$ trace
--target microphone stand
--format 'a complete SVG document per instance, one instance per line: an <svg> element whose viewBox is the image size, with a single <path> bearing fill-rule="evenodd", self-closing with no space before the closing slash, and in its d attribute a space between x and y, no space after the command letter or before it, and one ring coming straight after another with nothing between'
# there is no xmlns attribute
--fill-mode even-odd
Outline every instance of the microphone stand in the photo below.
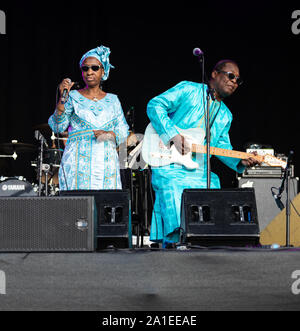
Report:
<svg viewBox="0 0 300 331"><path fill-rule="evenodd" d="M205 112L206 112L205 116L206 130L207 153L207 158L206 162L207 170L207 189L210 189L211 183L211 172L210 153L210 143L211 139L210 130L210 95L213 101L215 100L214 93L214 89L211 89L209 85L207 88L206 104L206 108Z"/></svg>
<svg viewBox="0 0 300 331"><path fill-rule="evenodd" d="M205 117L206 132L206 136L207 146L206 153L207 159L206 157L207 179L207 189L210 189L211 183L211 174L210 153L210 124L210 107L209 103L210 99L210 94L211 96L214 101L214 97L212 91L208 85L206 96L206 109L204 109ZM204 55L202 52L201 54L197 54L198 59L201 64L202 70L202 76L203 96L203 103L205 99L204 94L205 73L204 57Z"/></svg>
<svg viewBox="0 0 300 331"><path fill-rule="evenodd" d="M287 165L286 178L286 247L292 247L290 244L290 216L291 212L290 205L290 192L289 188L290 182L290 165Z"/></svg>
<svg viewBox="0 0 300 331"><path fill-rule="evenodd" d="M289 192L291 173L291 160L294 153L293 151L290 151L287 162L287 165L285 169L283 179L281 185L279 189L279 192L277 196L277 199L281 200L281 196L284 189L284 185L285 183L286 197L286 246L284 247L292 247L290 244L290 217L291 213L290 202L290 190Z"/></svg>
<svg viewBox="0 0 300 331"><path fill-rule="evenodd" d="M42 180L43 164L43 147L44 143L42 139L40 141L40 147L39 164L38 170L39 172L39 180L38 195L40 198L42 191Z"/></svg>

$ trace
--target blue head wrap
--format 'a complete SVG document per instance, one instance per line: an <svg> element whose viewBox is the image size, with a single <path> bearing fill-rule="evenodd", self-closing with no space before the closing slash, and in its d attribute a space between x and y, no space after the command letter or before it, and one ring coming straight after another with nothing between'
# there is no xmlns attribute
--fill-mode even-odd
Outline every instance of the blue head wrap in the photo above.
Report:
<svg viewBox="0 0 300 331"><path fill-rule="evenodd" d="M109 48L102 45L89 51L83 55L80 61L80 66L81 68L82 64L87 57L94 57L100 61L103 66L104 70L104 74L102 78L102 80L107 80L107 79L109 75L110 68L114 68L114 66L109 63L110 48L109 50Z"/></svg>

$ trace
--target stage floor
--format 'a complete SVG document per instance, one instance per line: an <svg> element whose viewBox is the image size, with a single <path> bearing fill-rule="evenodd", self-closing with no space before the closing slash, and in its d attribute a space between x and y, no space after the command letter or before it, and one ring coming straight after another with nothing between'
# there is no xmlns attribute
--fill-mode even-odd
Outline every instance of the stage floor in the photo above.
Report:
<svg viewBox="0 0 300 331"><path fill-rule="evenodd" d="M282 249L276 250L262 249L214 249L193 249L188 251L135 249L136 250L108 250L91 253L0 253L0 310L67 310L120 311L204 311L233 310L300 310L300 273L300 249Z"/></svg>

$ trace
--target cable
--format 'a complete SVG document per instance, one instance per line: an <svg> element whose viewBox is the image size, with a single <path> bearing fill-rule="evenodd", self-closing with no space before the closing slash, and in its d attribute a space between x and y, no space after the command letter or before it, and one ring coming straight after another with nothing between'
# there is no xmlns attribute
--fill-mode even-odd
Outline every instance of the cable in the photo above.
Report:
<svg viewBox="0 0 300 331"><path fill-rule="evenodd" d="M156 226L156 238L158 238L158 223L155 209L154 202L153 194L152 189L152 171L151 166L148 165L149 172L150 176L149 175L150 183L150 195L153 209L153 213L155 218Z"/></svg>
<svg viewBox="0 0 300 331"><path fill-rule="evenodd" d="M296 208L291 200L290 201L290 202L298 216L299 218L300 216L300 215Z"/></svg>

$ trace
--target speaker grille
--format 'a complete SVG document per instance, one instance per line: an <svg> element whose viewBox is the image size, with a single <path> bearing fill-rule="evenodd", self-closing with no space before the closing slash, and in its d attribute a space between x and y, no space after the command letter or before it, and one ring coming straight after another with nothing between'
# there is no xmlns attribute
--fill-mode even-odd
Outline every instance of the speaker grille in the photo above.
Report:
<svg viewBox="0 0 300 331"><path fill-rule="evenodd" d="M212 242L212 238L222 238L222 244L227 240L229 244L232 239L239 244L256 243L259 238L259 226L258 222L255 197L253 189L250 188L246 189L185 189L182 196L181 215L181 227L184 231L183 240L203 241L204 238L208 238Z"/></svg>
<svg viewBox="0 0 300 331"><path fill-rule="evenodd" d="M94 197L41 197L27 198L0 198L0 251L92 251L94 248Z"/></svg>

